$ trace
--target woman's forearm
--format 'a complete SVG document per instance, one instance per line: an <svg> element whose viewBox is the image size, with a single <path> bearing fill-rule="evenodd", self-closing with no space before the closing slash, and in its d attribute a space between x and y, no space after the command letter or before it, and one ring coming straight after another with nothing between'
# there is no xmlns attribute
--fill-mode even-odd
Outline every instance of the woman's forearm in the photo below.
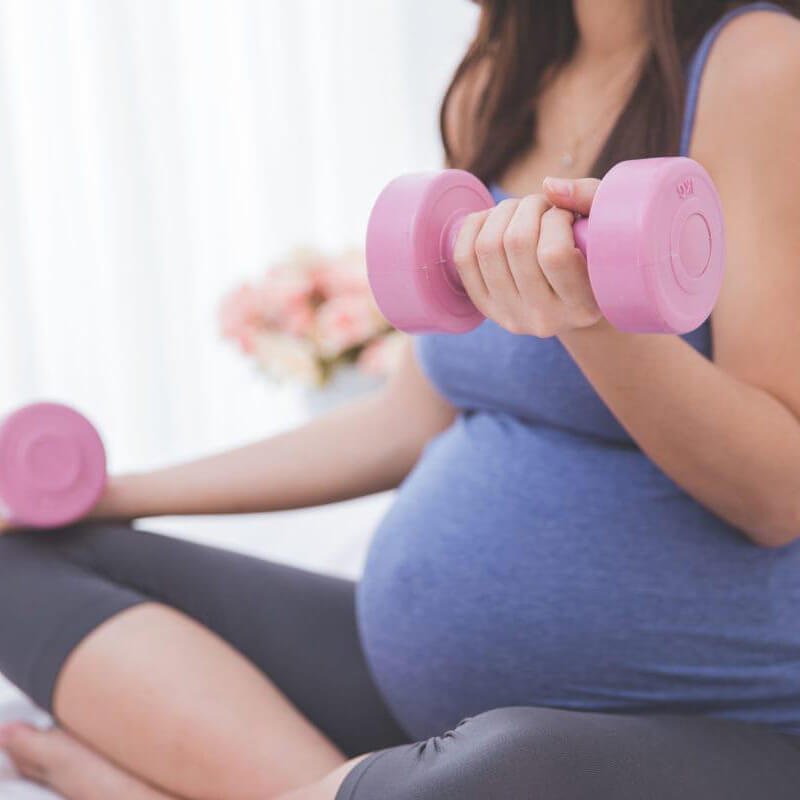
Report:
<svg viewBox="0 0 800 800"><path fill-rule="evenodd" d="M700 502L764 546L781 546L800 536L800 421L775 396L720 369L679 337L623 334L602 321L596 327L568 332L560 338L592 385L640 447L662 470Z"/></svg>
<svg viewBox="0 0 800 800"><path fill-rule="evenodd" d="M112 479L105 496L93 515L99 517L130 518L172 514L241 513L286 509L334 502L393 488L403 479L415 462L425 439L434 432L413 424L388 390L381 390L300 428L239 448L190 462L143 473L123 475Z"/></svg>

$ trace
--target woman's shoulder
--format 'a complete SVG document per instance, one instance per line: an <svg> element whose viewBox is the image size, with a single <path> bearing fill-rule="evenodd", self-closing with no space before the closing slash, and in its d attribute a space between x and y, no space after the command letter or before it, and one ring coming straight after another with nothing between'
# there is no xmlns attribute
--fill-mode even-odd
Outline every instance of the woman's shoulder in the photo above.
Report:
<svg viewBox="0 0 800 800"><path fill-rule="evenodd" d="M800 83L800 20L790 15L767 10L759 10L743 14L730 21L720 32L711 51L704 71L702 88L707 100L725 111L722 104L733 101L755 101L766 93L787 88L797 88ZM727 110L731 112L743 112L743 108L735 106Z"/></svg>
<svg viewBox="0 0 800 800"><path fill-rule="evenodd" d="M784 137L788 132L780 129L785 125L793 128L796 142L800 112L800 19L765 9L740 15L728 23L719 34L711 50L704 70L700 87L694 143L701 155L706 151L711 160L732 155L722 151L719 146L723 141L739 141L744 146L765 146Z"/></svg>
<svg viewBox="0 0 800 800"><path fill-rule="evenodd" d="M800 22L788 15L761 11L740 15L723 29L712 49L701 82L696 122L690 154L707 168L720 192L725 218L727 252L725 281L712 317L715 362L727 372L780 398L795 414L800 407L800 393L794 356L800 328L797 306L800 301L800 275L796 267L800 228L800 159L797 152L800 117Z"/></svg>

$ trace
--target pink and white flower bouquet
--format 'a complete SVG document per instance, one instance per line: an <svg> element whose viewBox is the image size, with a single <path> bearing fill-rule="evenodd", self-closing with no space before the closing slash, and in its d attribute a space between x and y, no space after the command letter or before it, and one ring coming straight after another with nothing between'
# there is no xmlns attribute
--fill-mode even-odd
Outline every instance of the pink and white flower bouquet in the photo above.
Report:
<svg viewBox="0 0 800 800"><path fill-rule="evenodd" d="M332 258L313 251L298 250L282 261L270 267L259 281L240 286L227 295L221 304L219 316L222 335L236 342L243 353L253 358L262 369L275 380L295 379L311 386L324 386L342 366L353 365L370 376L384 376L391 372L398 360L404 336L393 329L381 315L374 301L367 281L364 254L358 251L348 251Z"/></svg>

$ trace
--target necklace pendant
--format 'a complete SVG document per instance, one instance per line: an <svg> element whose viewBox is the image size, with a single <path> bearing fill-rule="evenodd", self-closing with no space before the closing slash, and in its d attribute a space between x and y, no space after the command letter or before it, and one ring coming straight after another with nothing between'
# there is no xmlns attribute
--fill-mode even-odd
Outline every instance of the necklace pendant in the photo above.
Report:
<svg viewBox="0 0 800 800"><path fill-rule="evenodd" d="M567 152L562 155L560 159L561 165L566 168L569 168L573 166L575 160L572 154Z"/></svg>

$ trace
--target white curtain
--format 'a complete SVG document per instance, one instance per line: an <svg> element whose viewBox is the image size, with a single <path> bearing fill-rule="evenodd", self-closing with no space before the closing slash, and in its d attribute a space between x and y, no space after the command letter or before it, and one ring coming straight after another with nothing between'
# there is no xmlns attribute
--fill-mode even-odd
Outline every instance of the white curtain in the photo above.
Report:
<svg viewBox="0 0 800 800"><path fill-rule="evenodd" d="M400 172L438 167L441 159L436 116L442 93L475 25L475 5L463 0L0 0L0 413L35 398L57 399L75 404L100 425L116 469L145 466L227 445L290 424L297 416L297 394L276 391L217 336L215 313L221 294L297 244L334 249L361 243L371 203L384 183Z"/></svg>

